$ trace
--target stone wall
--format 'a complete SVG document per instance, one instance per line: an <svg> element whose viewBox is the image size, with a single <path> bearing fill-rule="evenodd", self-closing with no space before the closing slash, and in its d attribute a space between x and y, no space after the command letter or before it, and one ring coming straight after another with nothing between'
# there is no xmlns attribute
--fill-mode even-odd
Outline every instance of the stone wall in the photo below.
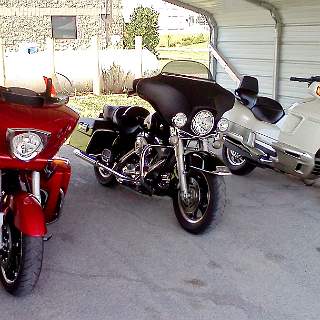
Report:
<svg viewBox="0 0 320 320"><path fill-rule="evenodd" d="M113 0L112 4L113 8L108 8L109 15L106 16L105 0L36 0L32 1L28 0L0 0L0 36L4 41L5 46L10 50L16 51L23 42L35 42L41 50L45 45L46 38L51 37L51 15L73 15L77 16L77 34L78 38L74 40L56 40L56 50L62 50L68 48L76 49L89 47L92 36L98 35L101 43L101 47L106 47L107 42L111 34L122 34L121 0Z"/></svg>

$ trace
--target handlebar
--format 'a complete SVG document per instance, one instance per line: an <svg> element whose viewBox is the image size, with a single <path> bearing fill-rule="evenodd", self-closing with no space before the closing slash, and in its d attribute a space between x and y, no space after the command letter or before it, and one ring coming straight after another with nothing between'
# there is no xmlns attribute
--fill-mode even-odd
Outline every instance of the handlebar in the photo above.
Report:
<svg viewBox="0 0 320 320"><path fill-rule="evenodd" d="M132 97L136 95L136 91L134 90L128 90L127 92L127 96L130 97Z"/></svg>
<svg viewBox="0 0 320 320"><path fill-rule="evenodd" d="M320 82L320 76L312 76L314 77L306 78L292 77L291 76L290 81L301 82L312 84L314 82Z"/></svg>

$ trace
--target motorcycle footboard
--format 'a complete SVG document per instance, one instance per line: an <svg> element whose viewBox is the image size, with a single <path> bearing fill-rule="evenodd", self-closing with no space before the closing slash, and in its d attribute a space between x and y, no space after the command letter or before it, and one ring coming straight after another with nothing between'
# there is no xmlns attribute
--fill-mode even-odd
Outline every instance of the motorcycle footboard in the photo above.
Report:
<svg viewBox="0 0 320 320"><path fill-rule="evenodd" d="M189 168L197 170L211 174L223 176L226 176L231 174L229 170L225 165L219 158L208 153L203 151L199 152L192 152L187 154L186 157L186 163Z"/></svg>

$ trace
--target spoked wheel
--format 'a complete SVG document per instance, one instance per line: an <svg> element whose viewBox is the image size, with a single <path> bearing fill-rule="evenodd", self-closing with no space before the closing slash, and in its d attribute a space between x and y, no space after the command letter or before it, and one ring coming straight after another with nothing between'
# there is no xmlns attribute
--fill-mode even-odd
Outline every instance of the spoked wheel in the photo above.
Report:
<svg viewBox="0 0 320 320"><path fill-rule="evenodd" d="M9 219L4 224L2 228L2 242L3 246L0 252L0 279L5 289L11 294L17 296L23 296L28 294L32 291L38 280L41 271L43 254L43 241L42 237L31 237L23 235L20 231L16 229L10 216Z"/></svg>
<svg viewBox="0 0 320 320"><path fill-rule="evenodd" d="M187 231L194 234L198 234L204 232L211 224L215 220L216 224L223 213L225 205L226 197L225 183L223 177L208 174L200 171L193 170L187 175L189 194L185 197L178 189L173 198L173 202L175 214L182 227Z"/></svg>
<svg viewBox="0 0 320 320"><path fill-rule="evenodd" d="M246 175L253 171L256 167L255 165L251 163L245 158L235 151L230 149L225 146L223 146L222 152L222 156L225 163L232 173L236 175Z"/></svg>

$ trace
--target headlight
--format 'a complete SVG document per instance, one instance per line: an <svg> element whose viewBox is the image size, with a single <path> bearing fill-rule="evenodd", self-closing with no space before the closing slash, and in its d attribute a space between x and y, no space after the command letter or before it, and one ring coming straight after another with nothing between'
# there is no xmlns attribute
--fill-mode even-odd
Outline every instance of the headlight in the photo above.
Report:
<svg viewBox="0 0 320 320"><path fill-rule="evenodd" d="M205 110L202 110L195 115L192 121L191 129L196 135L203 136L209 134L212 130L214 126L214 118L213 114L209 111Z"/></svg>
<svg viewBox="0 0 320 320"><path fill-rule="evenodd" d="M227 119L223 118L218 122L218 123L217 127L220 132L226 132L228 130L229 126L229 121Z"/></svg>
<svg viewBox="0 0 320 320"><path fill-rule="evenodd" d="M13 156L21 160L26 161L30 160L36 157L44 148L47 142L47 140L50 135L50 133L42 131L35 130L15 129L8 129L7 138L8 139Z"/></svg>
<svg viewBox="0 0 320 320"><path fill-rule="evenodd" d="M180 128L184 127L187 122L187 116L183 113L179 113L174 116L176 117L173 117L172 121L174 126L180 129Z"/></svg>

